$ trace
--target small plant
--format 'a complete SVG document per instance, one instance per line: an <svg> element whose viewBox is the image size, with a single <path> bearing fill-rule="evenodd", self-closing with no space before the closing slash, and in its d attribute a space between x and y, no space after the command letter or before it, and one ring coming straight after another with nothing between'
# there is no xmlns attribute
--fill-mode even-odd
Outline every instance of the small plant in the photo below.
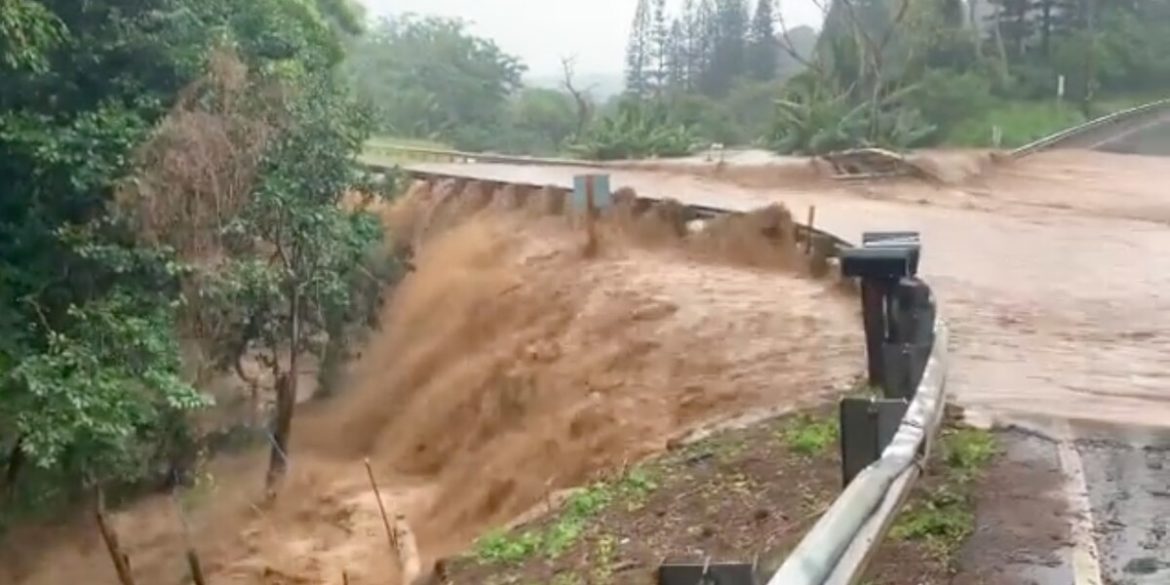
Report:
<svg viewBox="0 0 1170 585"><path fill-rule="evenodd" d="M959 481L965 481L977 475L982 469L999 451L993 434L989 432L970 428L963 428L949 431L944 434L942 442L943 461Z"/></svg>
<svg viewBox="0 0 1170 585"><path fill-rule="evenodd" d="M592 582L600 585L612 582L613 578L616 549L616 539L610 535L605 535L598 538L596 541L594 564L592 575Z"/></svg>
<svg viewBox="0 0 1170 585"><path fill-rule="evenodd" d="M924 542L927 547L940 561L949 562L965 540L974 531L974 516L967 498L944 486L932 492L919 503L906 512L891 531L891 537L901 540Z"/></svg>
<svg viewBox="0 0 1170 585"><path fill-rule="evenodd" d="M551 585L584 585L584 579L575 573L569 572L563 572L554 576L551 582Z"/></svg>
<svg viewBox="0 0 1170 585"><path fill-rule="evenodd" d="M654 476L648 469L637 468L618 481L612 483L600 482L580 490L569 498L559 516L542 531L530 530L514 534L503 531L495 531L484 536L477 542L475 556L480 562L488 564L518 564L539 553L551 560L555 560L571 548L586 532L590 520L615 501L624 501L634 510L641 506L645 499L657 486Z"/></svg>
<svg viewBox="0 0 1170 585"><path fill-rule="evenodd" d="M836 422L830 419L817 419L808 415L802 415L784 428L781 432L781 437L791 450L799 454L809 456L816 455L823 452L837 441L839 432Z"/></svg>
<svg viewBox="0 0 1170 585"><path fill-rule="evenodd" d="M654 473L647 469L639 467L634 469L618 483L618 496L626 502L629 510L633 511L640 508L651 493L659 487Z"/></svg>
<svg viewBox="0 0 1170 585"><path fill-rule="evenodd" d="M517 564L527 559L539 549L542 540L539 534L529 531L514 535L501 530L492 532L479 539L476 546L476 557L482 562L492 564Z"/></svg>

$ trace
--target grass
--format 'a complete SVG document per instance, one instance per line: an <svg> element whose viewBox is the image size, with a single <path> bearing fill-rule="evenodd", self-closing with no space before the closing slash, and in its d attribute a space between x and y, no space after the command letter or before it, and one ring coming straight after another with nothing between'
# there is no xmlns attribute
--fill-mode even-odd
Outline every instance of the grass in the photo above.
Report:
<svg viewBox="0 0 1170 585"><path fill-rule="evenodd" d="M480 539L474 549L454 562L454 582L496 585L595 585L619 582L651 582L663 558L701 558L710 553L713 560L744 560L759 552L762 565L774 570L840 493L837 422L833 412L827 407L763 422L744 429L727 430L672 451L618 478L577 491L558 512L515 530L494 532ZM958 551L975 528L974 493L982 472L999 452L991 433L947 426L934 451L929 474L923 477L870 569L872 584L939 583L953 573Z"/></svg>
<svg viewBox="0 0 1170 585"><path fill-rule="evenodd" d="M370 163L392 165L398 165L415 162L425 162L431 160L440 160L427 155L407 153L398 151L383 149L390 148L414 148L444 150L452 150L451 145L424 139L412 139L383 136L375 136L366 141L364 152L360 158L364 161Z"/></svg>
<svg viewBox="0 0 1170 585"><path fill-rule="evenodd" d="M591 520L607 507L619 503L624 504L629 512L636 511L643 505L646 499L658 486L653 471L646 468L637 468L615 482L600 482L579 490L571 496L554 522L540 530L527 530L518 532L494 531L479 539L476 544L475 557L484 564L518 565L537 555L541 555L550 560L555 560L576 543L585 532Z"/></svg>
<svg viewBox="0 0 1170 585"><path fill-rule="evenodd" d="M785 425L780 432L780 438L794 452L806 456L814 456L822 453L837 442L839 434L838 422L830 418L819 419L809 415L802 415Z"/></svg>
<svg viewBox="0 0 1170 585"><path fill-rule="evenodd" d="M991 432L968 428L946 429L939 446L940 460L943 465L941 481L933 482L901 516L889 534L895 539L922 543L939 562L952 566L962 545L975 529L974 492L974 481L998 453L998 447Z"/></svg>
<svg viewBox="0 0 1170 585"><path fill-rule="evenodd" d="M1042 102L1004 102L990 110L983 116L966 120L957 125L946 137L945 143L954 146L986 147L993 146L993 128L998 127L1002 133L999 147L1008 148L1018 147L1073 126L1084 123L1086 119L1075 104L1046 101Z"/></svg>
<svg viewBox="0 0 1170 585"><path fill-rule="evenodd" d="M373 136L365 143L371 147L427 148L432 149L451 149L452 147L448 144L433 140L409 138L403 138L388 136Z"/></svg>

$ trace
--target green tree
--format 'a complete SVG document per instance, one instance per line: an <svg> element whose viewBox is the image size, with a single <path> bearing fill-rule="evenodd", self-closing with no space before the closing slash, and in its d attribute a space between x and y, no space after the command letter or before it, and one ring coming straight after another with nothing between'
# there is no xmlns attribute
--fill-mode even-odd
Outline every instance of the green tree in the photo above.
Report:
<svg viewBox="0 0 1170 585"><path fill-rule="evenodd" d="M45 63L45 51L63 38L63 30L60 22L52 12L35 0L8 0L0 10L0 66L10 68L43 67Z"/></svg>
<svg viewBox="0 0 1170 585"><path fill-rule="evenodd" d="M726 95L735 80L746 73L746 48L749 25L748 9L745 0L715 0L715 32L711 56L706 77L705 93L715 96Z"/></svg>
<svg viewBox="0 0 1170 585"><path fill-rule="evenodd" d="M354 44L349 69L360 97L375 108L375 124L380 132L408 138L441 139L467 149L491 149L502 120L506 118L509 101L520 86L525 68L516 58L505 53L493 42L470 34L465 23L455 19L410 16L382 21Z"/></svg>
<svg viewBox="0 0 1170 585"><path fill-rule="evenodd" d="M184 451L185 412L204 403L178 368L179 316L187 310L182 292L191 270L176 248L142 236L139 222L121 212L120 193L145 171L141 151L176 107L193 95L215 99L200 88L217 46L235 45L244 61L237 70L252 69L267 80L266 86L291 89L336 67L343 53L332 3L300 0L22 0L5 3L0 18L0 87L0 179L6 186L0 209L0 455L5 490L43 497L76 488L86 481L135 481L158 474L158 467ZM292 131L302 122L275 114L265 121ZM265 184L275 184L276 164L265 168Z"/></svg>
<svg viewBox="0 0 1170 585"><path fill-rule="evenodd" d="M289 439L297 396L301 357L305 352L322 356L328 343L344 332L330 318L342 323L354 304L351 284L360 271L365 254L381 235L375 218L342 210L341 198L359 181L350 163L366 141L364 113L340 91L328 75L316 74L304 80L292 100L281 105L290 121L263 159L260 179L243 210L225 228L225 236L235 236L227 266L207 276L205 311L212 312L222 334L215 345L227 353L220 360L235 364L247 350L258 350L267 354L263 361L276 381L277 407L268 485L271 489L284 473L289 453Z"/></svg>
<svg viewBox="0 0 1170 585"><path fill-rule="evenodd" d="M653 0L654 5L652 37L653 45L653 63L651 73L655 94L660 95L666 91L669 80L669 68L672 38L670 32L665 0Z"/></svg>
<svg viewBox="0 0 1170 585"><path fill-rule="evenodd" d="M637 96L644 96L648 94L652 83L651 79L652 73L654 50L651 26L651 14L649 0L638 0L633 19L626 52L625 85L626 91Z"/></svg>
<svg viewBox="0 0 1170 585"><path fill-rule="evenodd" d="M558 154L577 130L578 119L573 98L569 95L556 90L536 88L525 88L518 94L511 107L512 150L528 153L536 153L550 155Z"/></svg>
<svg viewBox="0 0 1170 585"><path fill-rule="evenodd" d="M757 0L757 5L751 23L747 48L747 68L750 75L758 81L768 81L776 78L778 71L778 43L775 32L772 0Z"/></svg>

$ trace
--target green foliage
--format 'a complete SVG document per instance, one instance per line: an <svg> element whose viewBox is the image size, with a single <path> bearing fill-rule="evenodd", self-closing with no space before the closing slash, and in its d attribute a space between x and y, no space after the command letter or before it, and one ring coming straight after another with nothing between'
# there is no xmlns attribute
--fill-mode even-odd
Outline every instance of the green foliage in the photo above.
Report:
<svg viewBox="0 0 1170 585"><path fill-rule="evenodd" d="M42 69L46 66L45 51L61 40L63 31L60 21L42 4L34 0L7 0L0 10L0 67Z"/></svg>
<svg viewBox="0 0 1170 585"><path fill-rule="evenodd" d="M964 541L974 531L975 521L972 487L973 481L999 452L994 436L991 432L969 428L947 428L943 432L939 446L941 462L944 466L942 484L920 495L901 516L891 531L892 538L923 542L941 562L952 563Z"/></svg>
<svg viewBox="0 0 1170 585"><path fill-rule="evenodd" d="M283 107L292 122L263 160L260 180L243 210L225 228L225 235L234 243L229 249L229 262L207 277L200 305L207 321L217 323L218 337L212 344L222 367L234 365L250 348L272 352L268 365L277 369L281 351L308 351L323 357L327 346L312 341L324 337L334 343L344 336L346 323L363 322L375 307L369 298L391 273L371 275L366 256L382 237L378 221L365 213L350 213L341 207L341 199L357 182L351 162L365 144L365 115L328 76L320 75L305 80L298 95ZM298 323L296 337L290 332L294 318Z"/></svg>
<svg viewBox="0 0 1170 585"><path fill-rule="evenodd" d="M498 530L489 533L479 539L476 544L476 555L480 562L492 564L517 564L529 558L539 550L541 543L541 538L539 534L529 531L516 535L511 535L506 531Z"/></svg>
<svg viewBox="0 0 1170 585"><path fill-rule="evenodd" d="M983 118L994 105L995 101L991 94L991 85L988 79L977 72L955 73L949 70L933 69L927 71L920 82L918 88L908 97L907 104L920 112L925 120L929 120L935 127L936 131L931 138L947 136L954 128L966 120Z"/></svg>
<svg viewBox="0 0 1170 585"><path fill-rule="evenodd" d="M1082 113L1073 106L1051 102L1001 102L980 116L964 118L949 131L946 138L948 144L960 146L993 146L994 129L999 128L1002 133L1000 147L1007 148L1018 147L1061 130L1080 124L1086 120Z"/></svg>
<svg viewBox="0 0 1170 585"><path fill-rule="evenodd" d="M586 158L598 160L610 160L681 156L689 154L695 146L696 138L692 131L684 125L671 123L666 108L663 104L631 99L621 102L616 113L598 119L571 149Z"/></svg>
<svg viewBox="0 0 1170 585"><path fill-rule="evenodd" d="M461 20L408 15L394 20L383 20L368 34L356 41L348 67L360 97L375 108L374 122L380 132L407 138L439 139L454 144L457 148L477 150L491 148L502 120L506 119L509 99L519 87L524 68L517 59L505 53L491 41L471 35Z"/></svg>
<svg viewBox="0 0 1170 585"><path fill-rule="evenodd" d="M576 130L577 116L572 98L566 94L555 90L532 88L525 88L519 92L511 102L508 115L509 121L502 140L502 150L545 155L559 154Z"/></svg>
<svg viewBox="0 0 1170 585"><path fill-rule="evenodd" d="M290 274L245 259L245 250L259 251L248 238L279 217L288 230L274 240L297 249L294 275L318 323L353 319L355 282L380 232L372 220L339 212L336 199L356 181L349 162L364 138L365 119L342 100L330 72L342 57L341 31L352 30L357 14L346 0L8 0L0 11L0 176L6 191L0 202L0 466L17 484L0 486L0 492L17 493L22 503L47 502L90 481L121 483L156 478L190 457L194 445L184 415L207 404L180 374L177 316L192 309L182 295L183 283L196 275L170 248L135 232L136 223L113 212L115 193L145 169L135 167L141 148L180 99L212 100L201 82L215 48L233 46L261 88L281 87L281 109L264 120L278 126L281 136L266 149L249 205L229 225L237 230L223 274L199 275L217 283L207 294L255 305L239 310L275 314L288 309L278 301ZM256 91L251 99L273 98L272 92ZM238 276L235 290L225 284Z"/></svg>
<svg viewBox="0 0 1170 585"><path fill-rule="evenodd" d="M773 149L783 154L791 153L817 155L837 150L870 146L899 149L922 145L935 130L934 126L926 122L919 111L909 105L909 98L918 89L915 85L881 96L877 102L855 100L848 92L840 92L811 77L790 86L788 97L777 101L777 116L774 124L771 144Z"/></svg>
<svg viewBox="0 0 1170 585"><path fill-rule="evenodd" d="M781 431L781 437L791 450L801 455L810 456L820 454L838 441L839 432L837 422L831 419L819 419L806 415L802 415L787 423Z"/></svg>
<svg viewBox="0 0 1170 585"><path fill-rule="evenodd" d="M948 561L953 558L965 540L974 530L974 516L968 496L961 495L946 487L942 487L926 495L912 505L910 509L904 512L891 530L891 537L900 540L922 541L939 560Z"/></svg>
<svg viewBox="0 0 1170 585"><path fill-rule="evenodd" d="M579 490L572 495L557 516L542 530L527 530L513 534L499 530L491 532L477 541L475 551L476 558L482 563L517 565L537 554L541 554L550 560L556 560L573 546L587 531L589 522L609 506L619 502L625 503L631 510L641 506L646 497L659 487L652 471L638 467L621 479L613 483L600 482Z"/></svg>
<svg viewBox="0 0 1170 585"><path fill-rule="evenodd" d="M964 481L971 480L1000 452L994 436L991 432L970 428L948 429L944 434L941 444L943 462L957 479Z"/></svg>
<svg viewBox="0 0 1170 585"><path fill-rule="evenodd" d="M82 307L72 306L67 312L72 321L64 332L49 332L47 350L29 357L12 371L10 389L0 407L0 420L9 420L22 440L23 451L32 463L45 469L67 464L78 466L75 471L97 480L109 478L132 479L144 477L153 470L143 467L158 458L167 429L162 427L172 413L193 410L207 403L180 375L177 346L172 333L172 312L165 307L142 308L139 300L120 293Z"/></svg>

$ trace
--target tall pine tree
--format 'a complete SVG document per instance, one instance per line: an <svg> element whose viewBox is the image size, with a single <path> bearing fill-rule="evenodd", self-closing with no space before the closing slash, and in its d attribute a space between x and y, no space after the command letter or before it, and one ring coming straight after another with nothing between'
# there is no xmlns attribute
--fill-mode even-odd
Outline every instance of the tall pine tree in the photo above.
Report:
<svg viewBox="0 0 1170 585"><path fill-rule="evenodd" d="M654 0L653 29L652 33L653 47L653 63L651 69L651 75L654 92L660 95L665 91L668 81L668 75L670 43L665 4L667 0Z"/></svg>
<svg viewBox="0 0 1170 585"><path fill-rule="evenodd" d="M711 95L720 96L725 94L731 87L735 80L745 74L747 33L749 28L749 20L746 0L715 0L715 14L714 39L705 92Z"/></svg>
<svg viewBox="0 0 1170 585"><path fill-rule="evenodd" d="M750 28L747 49L747 65L748 73L755 79L762 81L769 81L777 78L778 68L778 43L774 27L773 8L773 0L758 0Z"/></svg>
<svg viewBox="0 0 1170 585"><path fill-rule="evenodd" d="M702 93L706 95L714 95L719 86L720 82L716 68L716 55L720 32L716 0L701 0L695 12L696 44L695 63L697 70L697 75L695 79L695 87Z"/></svg>
<svg viewBox="0 0 1170 585"><path fill-rule="evenodd" d="M626 92L639 97L644 97L649 93L650 81L650 70L652 65L651 18L649 0L638 0L627 48L626 65Z"/></svg>
<svg viewBox="0 0 1170 585"><path fill-rule="evenodd" d="M688 57L688 40L685 35L685 25L681 19L675 18L672 22L668 36L667 57L668 87L673 90L688 91L690 82L689 78Z"/></svg>
<svg viewBox="0 0 1170 585"><path fill-rule="evenodd" d="M682 17L684 53L685 59L685 87L687 91L696 91L703 69L703 65L706 54L706 39L704 34L705 26L696 0L684 0Z"/></svg>

